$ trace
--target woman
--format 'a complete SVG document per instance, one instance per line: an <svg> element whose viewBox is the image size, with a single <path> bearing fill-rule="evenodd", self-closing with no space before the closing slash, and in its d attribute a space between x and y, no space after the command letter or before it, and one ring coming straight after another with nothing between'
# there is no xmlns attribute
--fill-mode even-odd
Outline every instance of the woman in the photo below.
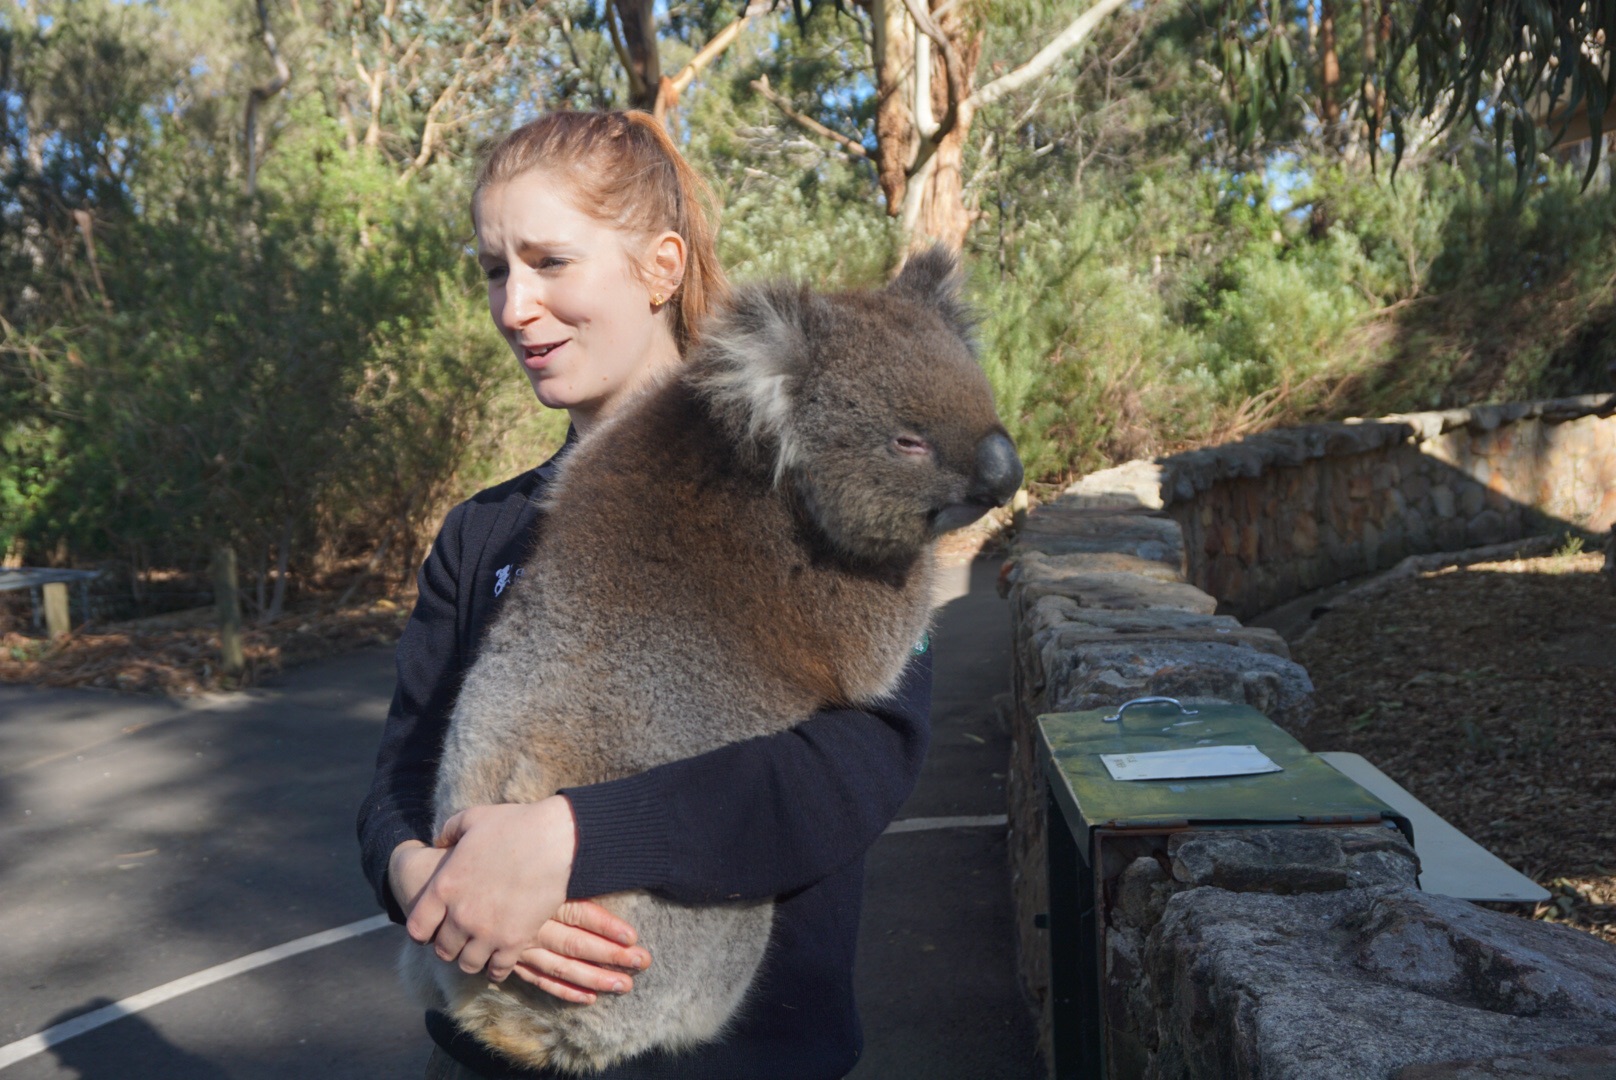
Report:
<svg viewBox="0 0 1616 1080"><path fill-rule="evenodd" d="M450 512L420 576L420 597L398 648L398 685L359 828L366 872L384 908L443 959L496 980L514 975L584 1008L599 994L632 992L632 973L651 962L626 925L586 899L626 889L647 889L684 903L776 898L771 949L742 1014L722 1040L681 1055L652 1054L595 1075L624 1080L655 1077L827 1080L848 1073L862 1045L851 989L864 853L912 790L929 737L930 655L917 656L893 700L871 712L823 711L784 735L742 743L620 780L567 790L536 804L473 807L450 820L440 838L430 835L434 769L456 693L479 640L542 527L537 503L572 443L680 361L708 310L727 290L715 257L704 186L653 118L637 113L559 113L522 127L493 148L480 173L472 202L479 261L487 275L491 314L543 404L568 411L573 426L562 452L538 468L479 494ZM528 1077L456 1031L445 1015L427 1014L436 1049L429 1077Z"/></svg>

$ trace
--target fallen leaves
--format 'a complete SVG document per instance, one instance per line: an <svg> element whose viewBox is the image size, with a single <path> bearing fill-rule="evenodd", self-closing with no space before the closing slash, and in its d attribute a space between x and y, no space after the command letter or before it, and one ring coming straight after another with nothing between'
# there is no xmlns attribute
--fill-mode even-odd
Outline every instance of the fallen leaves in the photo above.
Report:
<svg viewBox="0 0 1616 1080"><path fill-rule="evenodd" d="M1616 941L1616 727L1616 598L1600 574L1600 555L1566 554L1436 571L1401 583L1370 602L1326 614L1316 632L1295 650L1317 687L1315 720L1297 734L1311 749L1359 752L1453 824L1554 893L1536 917L1567 923Z"/></svg>
<svg viewBox="0 0 1616 1080"><path fill-rule="evenodd" d="M55 644L13 632L0 635L0 682L59 687L100 686L124 691L183 696L250 685L288 667L368 645L391 645L396 641L408 614L408 607L394 600L385 598L333 611L295 611L271 624L244 628L245 677L232 680L219 670L219 640L210 607L125 623L82 627Z"/></svg>

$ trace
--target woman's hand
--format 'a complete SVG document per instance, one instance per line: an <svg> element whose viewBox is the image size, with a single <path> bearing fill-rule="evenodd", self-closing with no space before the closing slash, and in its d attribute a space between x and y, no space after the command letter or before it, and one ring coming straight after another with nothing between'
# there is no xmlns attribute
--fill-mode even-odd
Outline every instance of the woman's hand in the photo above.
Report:
<svg viewBox="0 0 1616 1080"><path fill-rule="evenodd" d="M592 901L568 901L540 931L540 947L524 951L513 972L520 978L563 1000L585 1004L594 1002L598 992L625 993L632 989L631 972L646 969L652 960L646 949L634 946L636 933L627 923Z"/></svg>
<svg viewBox="0 0 1616 1080"><path fill-rule="evenodd" d="M401 844L394 854L391 868L395 894L410 913L405 926L412 939L423 944L432 942L437 956L471 974L486 970L491 978L502 979L514 969L528 950L546 948L541 932L564 904L577 836L569 802L559 795L534 803L470 807L448 820L433 850ZM435 868L428 862L428 852L439 856Z"/></svg>

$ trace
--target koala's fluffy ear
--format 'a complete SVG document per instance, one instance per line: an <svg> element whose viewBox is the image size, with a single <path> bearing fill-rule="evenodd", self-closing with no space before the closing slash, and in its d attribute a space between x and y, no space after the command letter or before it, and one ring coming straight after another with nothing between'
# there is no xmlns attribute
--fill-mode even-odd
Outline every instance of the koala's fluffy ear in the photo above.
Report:
<svg viewBox="0 0 1616 1080"><path fill-rule="evenodd" d="M801 378L812 361L808 328L818 299L800 287L779 284L739 289L724 312L704 331L700 359L694 364L694 383L721 422L745 445L771 463L776 482L799 461L800 449L794 428L793 402Z"/></svg>
<svg viewBox="0 0 1616 1080"><path fill-rule="evenodd" d="M937 311L952 329L968 340L972 338L976 320L961 297L962 278L958 260L945 246L938 244L911 256L887 289L892 292L903 294Z"/></svg>

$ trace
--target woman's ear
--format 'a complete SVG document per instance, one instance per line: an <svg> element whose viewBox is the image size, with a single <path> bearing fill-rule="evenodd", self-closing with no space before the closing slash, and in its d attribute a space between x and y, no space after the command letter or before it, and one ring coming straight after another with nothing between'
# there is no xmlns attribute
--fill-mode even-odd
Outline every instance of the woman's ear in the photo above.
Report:
<svg viewBox="0 0 1616 1080"><path fill-rule="evenodd" d="M661 296L664 302L675 294L682 283L686 267L686 242L677 232L668 231L655 238L652 243L648 278L652 294Z"/></svg>

